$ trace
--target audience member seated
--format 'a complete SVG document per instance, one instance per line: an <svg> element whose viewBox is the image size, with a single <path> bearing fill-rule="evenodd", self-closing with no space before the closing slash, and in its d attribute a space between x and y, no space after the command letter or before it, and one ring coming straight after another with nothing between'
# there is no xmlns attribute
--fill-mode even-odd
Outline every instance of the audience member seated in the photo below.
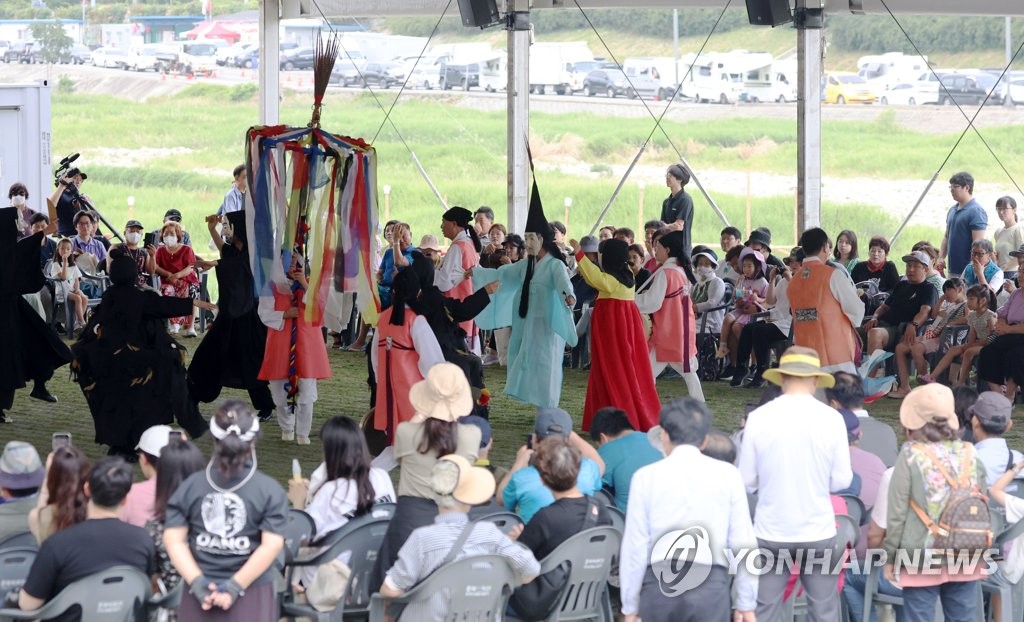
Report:
<svg viewBox="0 0 1024 622"><path fill-rule="evenodd" d="M580 451L583 457L576 485L582 494L590 495L601 489L604 464L598 452L572 430L572 419L566 411L558 408L539 408L535 422L535 430L528 444L520 448L509 472L498 487L497 499L507 510L517 512L526 524L536 512L554 502L554 498L550 490L543 485L539 472L533 464L534 446L550 436L561 436Z"/></svg>
<svg viewBox="0 0 1024 622"><path fill-rule="evenodd" d="M173 208L166 210L161 226L161 228L152 232L156 245L158 248L163 244L162 235L163 226L170 222L177 223L182 228L181 243L190 247L192 246L189 232L181 225L182 217L181 213L178 209Z"/></svg>
<svg viewBox="0 0 1024 622"><path fill-rule="evenodd" d="M85 491L88 500L86 520L55 534L43 542L19 596L19 605L22 610L36 610L74 582L115 566L130 566L151 577L156 571L154 546L145 530L125 523L118 519L118 514L132 483L132 467L120 457L110 456L98 461L90 471ZM57 619L68 621L80 619L74 611L77 607Z"/></svg>
<svg viewBox="0 0 1024 622"><path fill-rule="evenodd" d="M581 492L576 485L582 460L580 451L567 440L558 435L550 436L539 443L535 455L534 462L544 486L549 489L555 499L554 503L538 510L526 525L518 539L520 543L530 549L538 560L542 560L561 544L572 536L588 528L601 525L612 525L611 518L604 506ZM648 445L645 434L638 433Z"/></svg>
<svg viewBox="0 0 1024 622"><path fill-rule="evenodd" d="M144 431L136 448L139 460L138 464L145 479L133 485L126 499L120 518L131 525L142 527L153 517L156 486L156 475L158 471L159 458L163 449L169 443L172 427L165 425L155 425Z"/></svg>
<svg viewBox="0 0 1024 622"><path fill-rule="evenodd" d="M94 237L97 226L97 218L95 212L83 210L76 213L74 220L77 233L75 237L71 238L76 255L87 253L93 256L96 262L105 262L107 255L107 248L98 238ZM97 269L90 271L94 273L102 270Z"/></svg>
<svg viewBox="0 0 1024 622"><path fill-rule="evenodd" d="M977 401L969 408L970 424L973 434L975 450L986 471L986 482L989 487L1003 474L1024 458L1021 452L1010 449L1004 436L1013 426L1011 417L1013 405L1004 395L990 391L986 391L979 394ZM1017 484L1011 484L1008 489L1012 491L1016 490Z"/></svg>
<svg viewBox="0 0 1024 622"><path fill-rule="evenodd" d="M494 494L495 486L493 476L485 468L475 467L461 455L452 454L440 458L431 469L430 486L437 499L438 514L432 525L420 527L412 532L402 547L394 564L387 571L379 592L386 598L398 597L411 589L441 566L458 540L463 540L461 547L452 557L452 562L466 557L495 554L507 558L519 584L529 583L539 574L540 564L532 553L524 546L511 540L489 521L469 522L467 513L470 507L484 502ZM401 620L443 620L446 612L444 593L437 593L427 602L412 603L403 610Z"/></svg>
<svg viewBox="0 0 1024 622"><path fill-rule="evenodd" d="M923 251L917 251L903 257L906 267L906 281L900 281L887 299L861 327L865 333L867 346L865 352L869 354L877 349L893 352L897 342L902 341L911 344L916 340L917 330L923 326L929 317L931 308L937 304L937 296L934 288L926 280L927 269L930 264L930 258Z"/></svg>
<svg viewBox="0 0 1024 622"><path fill-rule="evenodd" d="M852 278L852 270L861 261L858 255L858 241L855 232L848 230L842 230L836 238L836 243L833 255L834 260L845 268Z"/></svg>
<svg viewBox="0 0 1024 622"><path fill-rule="evenodd" d="M196 258L192 248L182 243L182 231L180 225L172 221L165 224L161 230L161 238L164 244L156 250L155 271L161 278L161 293L166 296L195 300L199 298L200 290L200 282L195 270ZM186 316L171 318L171 332L176 335L183 324L186 329L185 336L196 337L192 313Z"/></svg>
<svg viewBox="0 0 1024 622"><path fill-rule="evenodd" d="M481 435L480 448L474 466L478 466L486 468L494 475L496 481L501 481L504 477L508 470L503 467L493 464L489 459L489 453L493 445L493 436L492 429L488 420L478 415L471 415L460 418L459 423L462 424L473 425L480 429Z"/></svg>
<svg viewBox="0 0 1024 622"><path fill-rule="evenodd" d="M695 247L692 257L696 282L691 289L690 297L697 315L697 330L713 334L720 334L725 312L723 308L713 312L708 310L722 305L726 290L725 281L715 272L719 265L718 259L714 251L705 247ZM706 320L701 316L708 314ZM733 272L735 278L739 277Z"/></svg>
<svg viewBox="0 0 1024 622"><path fill-rule="evenodd" d="M29 514L29 527L37 542L41 543L54 534L81 522L86 519L86 508L87 504L85 485L90 473L90 464L83 452L76 447L70 445L56 448L47 458L46 471L46 485L39 494L36 508Z"/></svg>
<svg viewBox="0 0 1024 622"><path fill-rule="evenodd" d="M988 383L989 390L1002 393L1012 400L1016 395L1018 389L1024 382L1024 289L1017 289L998 310L995 331L997 336L994 341L980 350L978 364L978 378ZM1024 284L1024 260L1018 269L1018 279Z"/></svg>
<svg viewBox="0 0 1024 622"><path fill-rule="evenodd" d="M155 476L156 482L152 518L146 522L145 527L156 548L158 577L157 587L161 588L166 592L176 587L181 580L181 576L172 565L163 541L164 525L169 500L181 484L193 474L203 470L207 462L201 452L191 441L174 438L161 450L159 457L159 467Z"/></svg>
<svg viewBox="0 0 1024 622"><path fill-rule="evenodd" d="M941 379L949 368L959 359L959 369L955 379L951 373L949 377L949 384L956 385L966 384L973 368L975 359L982 349L996 338L995 329L997 322L997 314L990 309L990 302L993 297L992 293L985 285L977 284L968 289L966 297L966 324L968 328L966 339L963 343L950 345L945 353L929 374L920 376L919 380L925 384Z"/></svg>
<svg viewBox="0 0 1024 622"><path fill-rule="evenodd" d="M637 431L630 423L625 411L614 407L605 407L596 412L589 431L591 437L597 444L597 451L604 463L603 485L613 493L616 505L622 511L626 513L631 479L637 470L662 458L662 454L654 448L648 440L647 434Z"/></svg>
<svg viewBox="0 0 1024 622"><path fill-rule="evenodd" d="M957 418L959 430L963 441L973 443L974 439L971 423L971 417L970 410L977 401L979 394L975 388L967 385L953 386L954 404L954 408Z"/></svg>
<svg viewBox="0 0 1024 622"><path fill-rule="evenodd" d="M777 257L772 254L771 244L772 240L771 231L766 227L758 227L750 234L749 239L745 242L745 247L760 252L763 256L767 265L776 267L781 273L785 268L784 263ZM738 273L742 274L742 270L737 270Z"/></svg>
<svg viewBox="0 0 1024 622"><path fill-rule="evenodd" d="M838 409L845 422L849 442L851 466L855 477L859 482L859 490L855 494L863 504L866 509L873 507L877 500L879 484L886 469L885 465L877 456L858 447L861 432L860 427L861 420L851 411L847 409ZM861 560L866 560L866 543L867 529L861 528L862 535L856 544L854 558Z"/></svg>
<svg viewBox="0 0 1024 622"><path fill-rule="evenodd" d="M742 234L737 227L728 226L720 231L720 247L723 255L728 253L733 248L738 247L742 248L743 244L741 242ZM728 281L735 283L739 275L731 266L727 261L722 261L716 268L716 275L724 281ZM710 250L702 246L696 246L691 250L691 255L695 256L698 252L698 248Z"/></svg>
<svg viewBox="0 0 1024 622"><path fill-rule="evenodd" d="M294 508L303 510L314 519L318 537L341 528L351 519L367 514L375 503L394 503L397 497L389 475L384 469L370 467L371 457L362 431L352 418L336 415L324 423L320 432L324 460L314 471L309 480L289 480L289 498Z"/></svg>
<svg viewBox="0 0 1024 622"><path fill-rule="evenodd" d="M29 531L28 516L37 504L37 496L45 478L43 465L37 452L31 444L20 441L8 441L0 455L0 540L12 535Z"/></svg>
<svg viewBox="0 0 1024 622"><path fill-rule="evenodd" d="M129 220L126 224L124 231L124 243L116 246L121 248L127 256L131 258L136 264L138 272L138 286L147 287L151 285L150 278L155 271L155 263L156 247L152 245L146 247L142 247L144 230L142 223L137 220ZM107 263L107 272L109 273L110 256L108 254Z"/></svg>
<svg viewBox="0 0 1024 622"><path fill-rule="evenodd" d="M88 297L82 288L81 272L74 260L71 239L64 238L57 243L57 255L50 264L48 272L45 276L52 280L54 288L54 303L70 305L74 312L75 322L74 327L67 327L67 332L83 329L85 322L85 313L88 303Z"/></svg>
<svg viewBox="0 0 1024 622"><path fill-rule="evenodd" d="M736 464L738 457L738 450L737 446L729 435L718 429L713 429L709 431L701 448L701 453L708 457L730 464Z"/></svg>
<svg viewBox="0 0 1024 622"><path fill-rule="evenodd" d="M985 285L995 294L1001 290L1004 279L1004 273L995 260L995 252L991 241L986 239L974 240L971 249L971 263L964 269L963 278L967 286L979 285Z"/></svg>
<svg viewBox="0 0 1024 622"><path fill-rule="evenodd" d="M824 391L829 404L837 410L846 409L854 413L859 419L860 435L857 445L859 449L869 452L880 458L888 468L894 464L898 451L896 433L890 425L871 416L865 408L863 381L858 375L847 372L837 372L833 374L834 385Z"/></svg>
<svg viewBox="0 0 1024 622"><path fill-rule="evenodd" d="M854 283L858 284L870 281L875 281L879 292L890 292L894 290L900 278L896 265L887 259L891 247L885 237L875 236L869 242L868 260L858 262L851 271L851 277Z"/></svg>
<svg viewBox="0 0 1024 622"><path fill-rule="evenodd" d="M939 250L934 247L930 242L924 241L919 241L913 245L911 252L921 251L925 252L932 261L928 268L928 272L926 280L933 285L936 290L938 296L942 297L943 286L947 280L945 276L935 268L939 258Z"/></svg>
<svg viewBox="0 0 1024 622"><path fill-rule="evenodd" d="M741 477L735 466L702 454L700 450L711 428L712 416L704 403L685 396L663 404L659 417L660 439L667 457L637 470L632 482L620 557L621 611L627 621L634 622L640 617L645 622L697 622L729 620L752 621L758 593L758 578L745 571L745 565L734 578L729 576L724 550L756 546L746 494ZM686 570L708 577L701 584L679 593L664 593L658 578L665 572L677 577L676 555L688 553L683 536L668 550L654 550L662 537L671 532L689 533L694 526L702 526L711 545L708 556L695 560L704 568ZM731 580L735 581L736 600L732 599Z"/></svg>
<svg viewBox="0 0 1024 622"><path fill-rule="evenodd" d="M42 269L55 257L57 243L53 239L46 235L44 235L41 242L42 246L40 260ZM49 218L45 214L37 213L32 216L30 223L31 229L31 234L45 231L50 224Z"/></svg>
<svg viewBox="0 0 1024 622"><path fill-rule="evenodd" d="M845 569L845 581L843 587L843 595L849 607L851 621L862 620L866 586L868 573L856 571L863 570L879 573L877 593L892 596L901 597L902 590L888 581L886 577L881 575L880 570L867 568L862 565ZM875 505L871 508L870 519L867 526L866 549L879 549L885 539L888 511L888 498L890 483L895 468L889 466L880 478ZM877 612L873 610L869 613L871 622L878 622ZM897 616L897 621L900 622L901 618Z"/></svg>

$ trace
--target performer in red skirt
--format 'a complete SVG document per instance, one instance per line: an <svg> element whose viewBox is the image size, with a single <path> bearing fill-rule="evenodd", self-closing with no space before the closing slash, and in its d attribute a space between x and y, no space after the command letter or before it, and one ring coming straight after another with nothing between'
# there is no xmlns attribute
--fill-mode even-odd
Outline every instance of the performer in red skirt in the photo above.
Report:
<svg viewBox="0 0 1024 622"><path fill-rule="evenodd" d="M599 248L601 268L588 260L576 240L571 242L580 272L587 283L599 292L591 320L591 367L584 408L583 429L588 431L595 412L604 407L613 406L624 410L635 428L641 431L646 431L657 424L661 406L654 381L647 341L642 321L634 300L634 279L628 265L628 243L611 238L602 242Z"/></svg>

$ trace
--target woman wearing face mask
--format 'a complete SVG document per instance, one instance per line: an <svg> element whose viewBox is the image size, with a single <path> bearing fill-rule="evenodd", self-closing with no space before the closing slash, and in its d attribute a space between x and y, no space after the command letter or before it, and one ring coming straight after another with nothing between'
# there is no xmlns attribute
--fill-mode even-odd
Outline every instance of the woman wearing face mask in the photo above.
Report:
<svg viewBox="0 0 1024 622"><path fill-rule="evenodd" d="M163 246L157 249L155 257L155 271L162 278L161 289L162 295L197 300L200 292L199 280L195 270L196 258L192 248L182 243L182 231L180 225L173 221L167 221L161 229ZM186 328L185 337L197 337L193 322L193 317L190 315L171 318L171 333L178 334L183 324Z"/></svg>
<svg viewBox="0 0 1024 622"><path fill-rule="evenodd" d="M138 272L137 284L141 287L150 286L149 276L154 273L155 265L156 248L151 245L145 248L141 247L144 229L142 223L136 220L129 220L125 226L124 235L124 244L119 245L127 256L133 260L136 264ZM107 256L107 273L109 273L111 257Z"/></svg>
<svg viewBox="0 0 1024 622"><path fill-rule="evenodd" d="M28 206L29 193L27 187L22 182L15 182L9 189L8 197L10 201L10 205L18 209L18 219L17 226L19 233L19 239L31 234L31 227L30 222L35 212Z"/></svg>
<svg viewBox="0 0 1024 622"><path fill-rule="evenodd" d="M709 333L719 334L724 317L724 310L720 309L713 311L708 310L721 306L726 292L725 281L717 275L718 259L714 251L704 246L698 246L693 249L692 259L696 281L695 286L691 290L691 297L698 319L697 324L700 330L705 330ZM706 322L700 316L709 312Z"/></svg>

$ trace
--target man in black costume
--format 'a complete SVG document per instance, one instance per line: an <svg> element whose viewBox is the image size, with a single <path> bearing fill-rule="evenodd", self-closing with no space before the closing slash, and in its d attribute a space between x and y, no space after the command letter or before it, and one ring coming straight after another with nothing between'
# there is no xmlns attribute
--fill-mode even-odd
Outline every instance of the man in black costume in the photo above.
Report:
<svg viewBox="0 0 1024 622"><path fill-rule="evenodd" d="M57 402L44 385L52 376L55 369L69 363L72 354L53 330L36 312L21 295L40 291L45 283L40 266L43 230L18 241L18 208L0 208L0 334L4 335L4 345L0 361L0 423L11 422L5 411L12 409L15 390L24 387L29 379L35 382L31 397L50 402Z"/></svg>
<svg viewBox="0 0 1024 622"><path fill-rule="evenodd" d="M233 211L226 215L228 224L224 229L228 239L222 239L215 229L220 217L215 215L206 218L212 239L220 250L221 258L214 263L219 287L219 313L215 322L197 349L188 370L189 388L193 401L209 403L215 401L224 387L247 390L253 406L259 413L260 421L267 421L273 414L274 404L268 383L257 378L263 360L267 328L258 316L258 301L254 293L253 279L249 259L244 211Z"/></svg>
<svg viewBox="0 0 1024 622"><path fill-rule="evenodd" d="M118 248L111 252L110 277L112 282L72 350L74 357L72 370L82 390L94 419L97 443L110 445L109 455L118 454L134 460L136 446L143 432L152 425L171 424L176 419L192 438L199 438L208 426L189 395L184 364L185 351L167 332L166 319L191 314L193 305L205 309L217 309L214 305L197 300L161 296L153 290L144 290L137 287L137 267L134 261Z"/></svg>

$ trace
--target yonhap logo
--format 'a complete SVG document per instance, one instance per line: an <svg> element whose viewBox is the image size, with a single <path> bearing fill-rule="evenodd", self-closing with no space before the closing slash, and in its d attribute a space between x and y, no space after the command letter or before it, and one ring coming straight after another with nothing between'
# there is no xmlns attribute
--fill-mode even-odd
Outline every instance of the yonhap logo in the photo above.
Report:
<svg viewBox="0 0 1024 622"><path fill-rule="evenodd" d="M707 531L703 527L695 526L686 529L667 532L654 545L651 555L651 563L652 569L659 582L659 588L665 597L676 597L702 585L710 575L713 559Z"/></svg>

